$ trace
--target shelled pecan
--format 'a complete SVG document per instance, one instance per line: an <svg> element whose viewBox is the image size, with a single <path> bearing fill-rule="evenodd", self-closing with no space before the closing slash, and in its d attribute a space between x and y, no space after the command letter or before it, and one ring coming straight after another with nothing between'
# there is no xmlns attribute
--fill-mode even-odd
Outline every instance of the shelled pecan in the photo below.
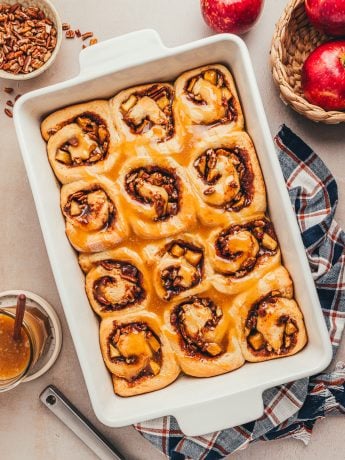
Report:
<svg viewBox="0 0 345 460"><path fill-rule="evenodd" d="M15 74L27 74L41 67L51 56L57 42L57 31L52 21L45 16L44 12L37 7L24 7L18 3L11 5L4 3L0 3L0 69Z"/></svg>

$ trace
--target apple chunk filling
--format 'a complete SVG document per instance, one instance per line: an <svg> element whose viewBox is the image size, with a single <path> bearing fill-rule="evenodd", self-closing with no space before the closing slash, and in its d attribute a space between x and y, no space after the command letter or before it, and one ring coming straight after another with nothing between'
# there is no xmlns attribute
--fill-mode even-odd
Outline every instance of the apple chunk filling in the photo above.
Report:
<svg viewBox="0 0 345 460"><path fill-rule="evenodd" d="M298 328L294 319L287 314L284 314L284 309L285 303L289 300L278 296L270 295L252 308L247 318L245 328L245 332L248 344L253 351L267 356L271 354L282 355L288 353L295 345L297 340Z"/></svg>
<svg viewBox="0 0 345 460"><path fill-rule="evenodd" d="M96 185L85 190L81 190L69 196L66 204L63 209L64 213L68 219L72 219L74 224L90 231L95 231L107 228L112 224L116 216L116 210L114 204L104 190Z"/></svg>
<svg viewBox="0 0 345 460"><path fill-rule="evenodd" d="M173 90L168 86L159 84L155 84L142 91L138 91L131 94L122 104L120 108L123 119L130 128L132 133L137 134L144 134L152 130L157 137L159 141L165 141L172 137L174 133L174 123L172 111Z"/></svg>
<svg viewBox="0 0 345 460"><path fill-rule="evenodd" d="M115 260L104 260L99 265L102 269L102 275L94 282L93 289L93 296L100 305L103 311L116 311L138 303L145 297L145 293L142 283L142 274L135 266L129 263Z"/></svg>
<svg viewBox="0 0 345 460"><path fill-rule="evenodd" d="M60 127L60 133L64 140L57 150L55 156L56 161L64 164L70 166L91 165L105 158L107 154L109 145L110 135L105 123L99 116L88 112L82 114L66 123Z"/></svg>
<svg viewBox="0 0 345 460"><path fill-rule="evenodd" d="M145 322L134 322L118 326L114 320L115 329L108 339L108 355L111 361L116 364L116 370L115 375L125 379L130 382L146 376L154 376L159 374L162 364L162 353L161 344L159 338L149 327Z"/></svg>
<svg viewBox="0 0 345 460"><path fill-rule="evenodd" d="M166 292L165 299L169 300L178 294L192 288L201 282L203 274L203 266L204 260L203 249L199 247L181 240L176 240L171 243L162 251L160 264L161 278L162 286Z"/></svg>
<svg viewBox="0 0 345 460"><path fill-rule="evenodd" d="M240 278L246 275L254 268L261 257L267 257L275 254L278 248L278 244L274 230L270 221L266 219L258 219L242 225L234 225L222 231L215 241L216 255L223 260L227 261L226 268L222 267L221 274L231 276Z"/></svg>
<svg viewBox="0 0 345 460"><path fill-rule="evenodd" d="M198 354L207 357L215 357L221 354L224 350L222 345L216 335L215 330L223 315L221 308L217 307L215 303L207 298L193 297L178 305L174 310L171 316L171 323L179 332L181 336L183 348L192 356Z"/></svg>
<svg viewBox="0 0 345 460"><path fill-rule="evenodd" d="M237 211L250 204L252 197L252 183L253 179L250 165L247 159L248 155L246 151L237 148L231 149L219 148L217 149L209 149L203 153L194 161L193 165L199 179L203 195L203 201L209 205L215 207L220 207L230 211Z"/></svg>
<svg viewBox="0 0 345 460"><path fill-rule="evenodd" d="M210 69L194 76L187 81L185 87L185 91L189 100L198 105L203 106L209 106L213 108L214 114L214 119L206 124L216 123L218 122L223 123L237 119L237 112L234 106L234 98L232 93L226 82L225 77L222 72L217 69Z"/></svg>

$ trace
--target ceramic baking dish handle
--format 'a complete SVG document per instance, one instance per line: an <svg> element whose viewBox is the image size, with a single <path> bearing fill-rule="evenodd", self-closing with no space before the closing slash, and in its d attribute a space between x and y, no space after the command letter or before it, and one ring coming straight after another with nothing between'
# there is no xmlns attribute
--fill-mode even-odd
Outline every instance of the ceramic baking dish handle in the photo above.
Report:
<svg viewBox="0 0 345 460"><path fill-rule="evenodd" d="M264 410L262 395L262 391L256 389L245 392L242 392L230 397L228 396L214 400L179 409L173 414L177 420L180 428L186 436L197 436L228 428L252 421L261 417Z"/></svg>
<svg viewBox="0 0 345 460"><path fill-rule="evenodd" d="M80 67L80 76L87 76L110 73L121 68L129 67L131 64L140 62L141 59L156 58L167 54L167 49L163 44L160 37L156 31L151 29L146 29L134 32L118 37L113 38L92 46L86 48L81 52L79 57Z"/></svg>

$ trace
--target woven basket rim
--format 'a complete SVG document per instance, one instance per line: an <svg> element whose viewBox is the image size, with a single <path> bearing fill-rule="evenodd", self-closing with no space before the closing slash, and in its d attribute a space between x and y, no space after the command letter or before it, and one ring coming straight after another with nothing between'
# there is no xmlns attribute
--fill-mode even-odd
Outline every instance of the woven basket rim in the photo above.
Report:
<svg viewBox="0 0 345 460"><path fill-rule="evenodd" d="M314 121L318 121L331 124L345 122L345 112L339 111L328 111L307 101L304 97L294 92L294 90L286 79L285 68L283 61L283 43L290 23L293 19L293 13L297 8L301 8L305 0L291 0L285 8L276 26L271 45L271 62L273 78L279 89L281 99L299 113Z"/></svg>

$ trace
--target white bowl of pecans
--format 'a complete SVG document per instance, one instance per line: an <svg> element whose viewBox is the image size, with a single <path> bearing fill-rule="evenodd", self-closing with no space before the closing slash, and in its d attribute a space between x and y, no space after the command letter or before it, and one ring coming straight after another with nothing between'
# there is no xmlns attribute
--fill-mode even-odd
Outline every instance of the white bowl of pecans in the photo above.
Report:
<svg viewBox="0 0 345 460"><path fill-rule="evenodd" d="M49 0L0 0L0 78L15 80L24 80L36 77L48 69L55 59L61 45L62 37L62 26L60 18L55 8Z"/></svg>

